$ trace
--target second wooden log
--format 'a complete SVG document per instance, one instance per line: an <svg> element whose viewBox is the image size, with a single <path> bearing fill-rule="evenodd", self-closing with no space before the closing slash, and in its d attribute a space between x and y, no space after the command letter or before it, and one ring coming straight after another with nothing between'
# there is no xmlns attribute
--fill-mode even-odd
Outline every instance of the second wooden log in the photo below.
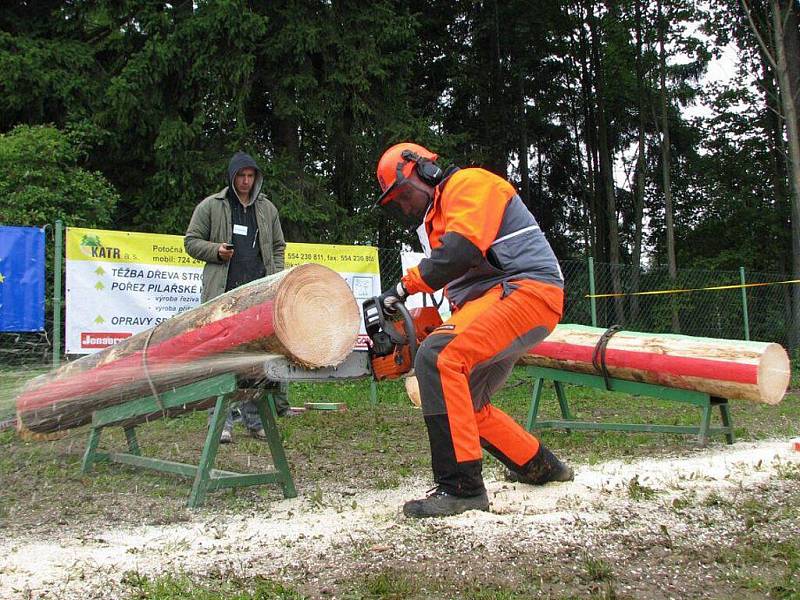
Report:
<svg viewBox="0 0 800 600"><path fill-rule="evenodd" d="M747 400L769 404L778 404L787 392L791 374L788 354L779 344L747 341L707 338L668 334L644 333L622 330L611 336L606 345L604 364L611 377L703 392L720 398ZM559 325L545 340L520 359L518 363L590 374L602 374L595 365L599 361L594 350L606 329L577 325Z"/></svg>

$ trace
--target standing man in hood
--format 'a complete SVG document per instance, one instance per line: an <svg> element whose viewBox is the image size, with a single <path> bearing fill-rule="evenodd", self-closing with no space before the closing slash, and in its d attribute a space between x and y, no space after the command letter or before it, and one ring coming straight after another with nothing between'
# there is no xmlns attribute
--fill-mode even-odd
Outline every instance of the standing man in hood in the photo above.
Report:
<svg viewBox="0 0 800 600"><path fill-rule="evenodd" d="M203 272L201 302L206 301L249 282L282 270L284 266L285 243L277 209L261 192L263 175L253 158L244 152L237 152L231 157L228 168L227 187L201 201L195 209L185 235L184 246L189 255L206 263ZM254 438L267 439L252 399L263 390L242 389L238 392L243 422ZM288 404L285 385L271 388L278 414L282 416L294 414ZM233 415L229 413L220 439L221 443L230 443L232 439Z"/></svg>
<svg viewBox="0 0 800 600"><path fill-rule="evenodd" d="M557 259L536 221L508 181L480 168L442 170L437 164L438 155L414 143L400 143L386 150L378 163L377 174L382 193L376 204L392 217L407 226L416 227L426 257L380 297L385 314L396 312L395 304L417 292L429 293L443 288L453 310L452 317L424 340L417 352L414 367L419 384L423 413L430 442L435 491L425 498L404 503L404 515L415 518L452 515L469 510L488 510L489 503L482 476L482 450L488 451L507 467L509 480L534 485L573 479L573 470L557 459L549 449L491 402L492 395L503 386L519 357L544 339L558 323L562 314L564 281Z"/></svg>

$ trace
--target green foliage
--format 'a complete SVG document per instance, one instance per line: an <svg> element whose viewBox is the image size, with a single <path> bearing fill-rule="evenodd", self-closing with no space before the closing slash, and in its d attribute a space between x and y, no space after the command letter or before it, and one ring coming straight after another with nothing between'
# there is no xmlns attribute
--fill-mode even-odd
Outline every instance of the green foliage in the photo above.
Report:
<svg viewBox="0 0 800 600"><path fill-rule="evenodd" d="M112 186L101 173L89 171L79 165L82 157L79 144L74 141L70 134L50 126L30 126L20 125L7 134L0 135L0 213L4 223L19 225L45 225L60 219L67 225L87 227L102 227L111 223L119 196Z"/></svg>
<svg viewBox="0 0 800 600"><path fill-rule="evenodd" d="M583 557L582 566L585 572L585 577L590 581L614 581L614 575L612 567L603 559L588 554Z"/></svg>
<svg viewBox="0 0 800 600"><path fill-rule="evenodd" d="M631 499L639 501L645 500L649 500L655 497L657 492L654 489L644 485L639 482L638 475L636 475L628 482L627 487L628 495Z"/></svg>
<svg viewBox="0 0 800 600"><path fill-rule="evenodd" d="M662 175L659 35L663 25L666 41L666 116L670 126L675 233L679 266L789 272L791 255L789 187L775 84L738 1L726 0L699 8L686 0L598 2L445 2L434 12L423 0L371 2L368 10L356 3L227 0L168 3L147 0L71 2L9 0L0 6L0 131L9 134L17 124L53 126L67 132L78 158L71 164L102 173L121 194L109 221L117 228L182 234L197 202L226 185L226 164L233 151L245 150L256 156L265 173L265 191L280 210L288 241L374 244L385 248L413 242L413 237L371 208L377 193L373 170L382 150L392 143L413 138L439 152L445 165L482 166L511 179L561 258L591 253L599 263L610 261L608 194L599 171L601 123L607 152L626 175L614 191L622 262L632 262L640 243L651 265L665 264L666 229ZM682 111L699 98L699 82L711 57L733 42L741 52L743 76L724 87L706 86L701 99L714 110L711 117L687 122ZM637 210L635 154L642 134L644 217ZM768 23L768 4L753 4L755 19ZM25 186L34 197L43 190Z"/></svg>
<svg viewBox="0 0 800 600"><path fill-rule="evenodd" d="M247 580L232 575L213 578L198 583L187 575L167 575L151 579L131 570L124 575L123 582L131 591L132 597L142 600L242 600L300 600L304 596L279 583L259 577Z"/></svg>
<svg viewBox="0 0 800 600"><path fill-rule="evenodd" d="M63 127L68 117L73 119L85 114L100 81L91 46L78 40L32 38L26 35L15 36L0 29L0 128L5 131L18 123L42 123L53 122ZM56 20L47 23L54 25Z"/></svg>

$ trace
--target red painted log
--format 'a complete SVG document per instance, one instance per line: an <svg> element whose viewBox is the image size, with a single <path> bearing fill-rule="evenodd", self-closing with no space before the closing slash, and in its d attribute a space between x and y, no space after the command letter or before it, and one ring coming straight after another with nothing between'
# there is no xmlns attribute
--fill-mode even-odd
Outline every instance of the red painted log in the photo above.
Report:
<svg viewBox="0 0 800 600"><path fill-rule="evenodd" d="M703 392L727 399L741 399L770 404L778 404L786 393L790 380L790 361L786 352L779 344L673 335L632 332L623 330L614 334L606 344L605 361L610 376L617 378ZM547 338L519 361L519 363L591 374L600 374L593 363L595 348L605 329L576 325L559 325Z"/></svg>
<svg viewBox="0 0 800 600"><path fill-rule="evenodd" d="M260 366L268 354L282 354L307 367L337 366L350 353L356 341L360 323L360 311L349 287L339 274L321 265L305 264L240 287L93 355L84 357L30 382L16 400L19 428L42 434L72 428L90 422L92 411L221 373L232 372L251 376L260 374Z"/></svg>

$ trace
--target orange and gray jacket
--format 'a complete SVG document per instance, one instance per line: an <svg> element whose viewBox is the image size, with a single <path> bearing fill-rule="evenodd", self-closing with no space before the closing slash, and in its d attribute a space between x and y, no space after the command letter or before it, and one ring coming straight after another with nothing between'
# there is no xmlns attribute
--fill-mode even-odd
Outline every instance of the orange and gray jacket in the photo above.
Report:
<svg viewBox="0 0 800 600"><path fill-rule="evenodd" d="M513 185L482 168L455 169L435 190L433 202L423 222L431 248L430 256L422 260L417 267L410 269L402 281L408 293L431 292L444 288L451 305L458 307L500 284L508 285L509 281L527 279L537 280L563 288L564 280L556 257L535 219L517 194Z"/></svg>

